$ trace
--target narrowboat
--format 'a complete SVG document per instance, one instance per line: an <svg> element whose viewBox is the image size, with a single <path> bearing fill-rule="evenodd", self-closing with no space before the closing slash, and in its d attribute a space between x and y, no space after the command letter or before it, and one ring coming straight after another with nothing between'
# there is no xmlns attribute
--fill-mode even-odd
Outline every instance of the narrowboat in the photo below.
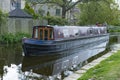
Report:
<svg viewBox="0 0 120 80"><path fill-rule="evenodd" d="M94 45L96 45L102 43L100 42L105 42L109 40L109 34L107 32L107 28L104 26L34 26L33 29L32 38L23 38L22 41L22 45L25 57L26 56L35 56L56 55L60 54L58 55L65 55L65 52L67 52L67 55L73 54L77 51L86 47L87 48L89 48L85 46L88 45L92 45L88 47L92 47L94 43Z"/></svg>

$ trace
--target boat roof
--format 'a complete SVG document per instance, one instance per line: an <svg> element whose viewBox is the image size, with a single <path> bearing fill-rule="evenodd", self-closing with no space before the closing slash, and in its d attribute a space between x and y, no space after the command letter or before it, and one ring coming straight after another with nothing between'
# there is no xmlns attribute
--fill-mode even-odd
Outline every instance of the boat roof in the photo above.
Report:
<svg viewBox="0 0 120 80"><path fill-rule="evenodd" d="M56 26L46 25L42 25L40 26L33 26L36 27L44 27L57 28L74 28L72 27L76 28L80 27L78 28L91 28L89 27L93 28L91 27L97 28L101 28L106 26L101 26L99 27L95 25L93 26L60 26L54 25Z"/></svg>

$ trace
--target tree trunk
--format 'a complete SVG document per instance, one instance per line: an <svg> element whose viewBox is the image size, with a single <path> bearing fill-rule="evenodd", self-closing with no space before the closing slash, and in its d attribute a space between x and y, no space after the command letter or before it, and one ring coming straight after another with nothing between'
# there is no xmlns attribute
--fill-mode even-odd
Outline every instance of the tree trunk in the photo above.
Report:
<svg viewBox="0 0 120 80"><path fill-rule="evenodd" d="M62 10L62 18L65 19L66 17L66 9L63 5Z"/></svg>

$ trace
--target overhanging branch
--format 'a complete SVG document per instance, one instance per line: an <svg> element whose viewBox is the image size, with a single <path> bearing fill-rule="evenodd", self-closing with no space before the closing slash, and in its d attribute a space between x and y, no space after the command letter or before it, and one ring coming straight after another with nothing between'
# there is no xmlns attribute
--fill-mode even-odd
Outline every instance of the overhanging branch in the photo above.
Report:
<svg viewBox="0 0 120 80"><path fill-rule="evenodd" d="M85 1L83 0L79 0L75 2L71 5L72 6L67 7L66 11L67 11L74 7L74 6L80 2Z"/></svg>

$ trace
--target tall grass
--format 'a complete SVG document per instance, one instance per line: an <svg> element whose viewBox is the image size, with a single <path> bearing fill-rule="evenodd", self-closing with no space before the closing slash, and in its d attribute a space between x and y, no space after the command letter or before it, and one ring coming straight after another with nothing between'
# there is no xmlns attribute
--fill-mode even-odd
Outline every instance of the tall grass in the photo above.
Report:
<svg viewBox="0 0 120 80"><path fill-rule="evenodd" d="M120 51L116 52L118 53L114 53L114 55L113 55L107 59L103 61L98 65L93 68L91 68L91 69L86 72L88 73L86 73L80 78L77 80L120 80L120 71L119 73L120 67Z"/></svg>
<svg viewBox="0 0 120 80"><path fill-rule="evenodd" d="M14 34L10 33L5 33L7 34L0 35L0 43L4 43L9 44L17 43L21 42L23 37L30 37L30 34L22 33L18 33Z"/></svg>

